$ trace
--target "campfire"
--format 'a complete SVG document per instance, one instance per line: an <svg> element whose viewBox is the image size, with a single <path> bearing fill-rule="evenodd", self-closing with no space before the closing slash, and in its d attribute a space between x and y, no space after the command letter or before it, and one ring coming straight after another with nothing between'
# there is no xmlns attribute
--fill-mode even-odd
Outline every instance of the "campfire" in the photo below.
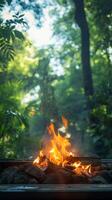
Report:
<svg viewBox="0 0 112 200"><path fill-rule="evenodd" d="M47 141L47 145L43 147L40 151L38 156L37 157L34 161L33 164L43 170L47 168L49 164L49 163L53 163L53 164L61 167L64 168L70 169L75 173L79 175L82 174L86 174L90 176L92 175L91 170L91 164L87 165L88 164L82 164L80 160L74 162L74 158L77 156L75 151L71 149L73 149L69 140L70 134L65 133L67 134L64 136L62 136L59 131L58 129L57 132L53 123L51 123L48 127L48 133L50 137L48 143ZM66 131L68 126L68 121L63 115L62 117L63 127Z"/></svg>
<svg viewBox="0 0 112 200"><path fill-rule="evenodd" d="M54 123L50 123L50 124L47 128L48 137L39 152L36 159L33 162L32 160L26 161L21 161L16 160L10 161L5 160L0 161L0 184L112 184L112 162L108 161L108 159L103 161L97 157L80 157L77 153L77 151L70 141L70 135L68 132L68 124L69 126L68 120L64 117L62 117L62 121L63 127L56 129ZM62 133L62 129L63 131L65 133Z"/></svg>

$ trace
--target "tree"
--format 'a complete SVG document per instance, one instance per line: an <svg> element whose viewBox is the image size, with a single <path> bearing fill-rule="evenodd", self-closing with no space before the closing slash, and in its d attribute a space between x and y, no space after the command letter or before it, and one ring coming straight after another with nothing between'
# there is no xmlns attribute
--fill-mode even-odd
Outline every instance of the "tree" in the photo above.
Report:
<svg viewBox="0 0 112 200"><path fill-rule="evenodd" d="M36 79L36 83L40 88L39 92L40 100L40 111L42 115L45 122L45 129L48 124L51 118L52 119L57 120L58 114L56 103L54 92L54 88L52 84L55 79L56 81L57 76L52 74L52 70L50 66L50 55L44 50L40 50L40 57L39 62L37 68L36 74L38 74L38 77Z"/></svg>
<svg viewBox="0 0 112 200"><path fill-rule="evenodd" d="M81 52L81 56L83 71L83 75L84 85L85 95L88 97L93 95L93 86L92 75L90 63L90 49L89 32L88 24L87 22L85 13L84 8L84 1L82 0L74 0L75 6L75 18L76 22L80 28L81 32L81 41L82 47Z"/></svg>

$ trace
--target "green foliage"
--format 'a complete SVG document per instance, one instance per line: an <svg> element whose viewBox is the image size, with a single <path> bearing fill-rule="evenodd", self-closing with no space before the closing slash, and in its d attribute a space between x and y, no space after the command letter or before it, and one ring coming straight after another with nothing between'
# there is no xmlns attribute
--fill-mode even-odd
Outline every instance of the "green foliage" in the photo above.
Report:
<svg viewBox="0 0 112 200"><path fill-rule="evenodd" d="M42 25L43 10L46 6L47 2L46 0L44 4L43 0L42 2L40 1L26 0L28 1L20 0L19 1L19 8L21 12L27 11L25 12L31 12L33 15L35 19L35 23L37 27L41 27ZM12 10L15 9L15 6L18 5L18 0L16 0L13 4L13 1L11 5Z"/></svg>
<svg viewBox="0 0 112 200"><path fill-rule="evenodd" d="M16 96L19 91L21 87L21 83L17 82L8 82L3 84L0 87L0 121L0 131L1 129L0 137L4 136L5 133L5 135L14 134L19 131L18 128L19 124L21 128L24 128L26 125L24 118L19 112L20 103L19 98L20 97Z"/></svg>
<svg viewBox="0 0 112 200"><path fill-rule="evenodd" d="M2 0L0 2L0 9L1 11L4 6L5 2L6 1Z"/></svg>
<svg viewBox="0 0 112 200"><path fill-rule="evenodd" d="M107 3L105 0L101 0L97 1L97 0L94 1L94 0L90 2L91 1L86 0L87 7L89 11L89 14L91 11L92 15L90 14L92 19L91 20L93 19L94 24L96 29L97 29L97 33L98 33L100 37L99 36L99 41L96 42L98 42L97 45L104 50L106 49L104 48L107 48L112 45L112 28L111 24L112 18L112 0L108 0Z"/></svg>
<svg viewBox="0 0 112 200"><path fill-rule="evenodd" d="M3 39L1 39L0 42L0 57L4 59L5 60L9 60L13 59L15 54L13 46L9 43Z"/></svg>
<svg viewBox="0 0 112 200"><path fill-rule="evenodd" d="M90 123L88 123L88 112L86 108L86 101L84 98L83 83L81 75L80 62L80 34L77 26L74 25L74 10L72 6L65 6L61 1L57 1L58 5L54 8L56 15L54 23L54 32L55 36L59 39L61 38L61 47L58 47L56 54L65 70L64 77L61 81L56 83L56 96L58 107L61 112L66 114L72 122L76 121L76 123L80 125L80 134L84 135L82 138L84 144L84 137L89 137L91 141L91 144L98 154L106 156L111 150L112 144L110 140L111 134L111 99L110 101L112 93L111 90L112 65L111 58L111 54L109 51L109 47L111 50L111 43L112 29L111 25L112 9L112 0L106 1L91 1L85 0L85 8L88 20L89 27L90 33L91 55L91 60L93 75L95 90L95 96L91 100L91 104L93 108L90 115L91 116ZM105 106L108 111L105 115ZM106 138L106 133L110 135ZM59 6L60 2L62 3L60 8ZM78 70L72 70L78 67ZM54 15L54 11L50 13ZM101 145L97 145L98 141ZM97 150L100 149L100 152ZM60 11L63 10L63 12ZM63 96L60 95L63 94Z"/></svg>
<svg viewBox="0 0 112 200"><path fill-rule="evenodd" d="M15 51L14 45L17 39L24 40L25 38L22 32L18 31L16 26L19 24L21 24L26 25L26 21L25 23L23 16L24 17L23 13L22 16L19 12L15 14L12 19L4 21L2 20L0 24L0 58L3 63L4 63L3 61L5 61L5 62L5 66L9 60L14 59Z"/></svg>
<svg viewBox="0 0 112 200"><path fill-rule="evenodd" d="M70 124L69 128L73 138L77 137L81 147L98 154L99 156L111 157L112 149L112 142L111 137L112 133L111 129L112 119L112 85L111 81L112 77L112 65L110 49L111 49L112 32L111 21L112 16L111 12L112 8L111 0L98 0L85 0L85 9L88 21L90 33L91 54L91 62L94 84L95 92L94 96L90 98L92 107L90 114L86 105L86 99L84 95L83 83L80 54L81 46L80 31L74 20L74 8L71 3L71 1L57 0L56 2L52 1L53 6L50 7L50 15L53 19L53 31L55 44L39 50L33 47L25 37L16 27L17 23L25 26L24 17L20 12L15 14L12 20L4 21L1 20L0 27L0 111L0 147L1 157L12 158L27 158L35 154L40 145L42 137L46 131L46 126L52 118L58 126L60 119L62 114L69 119ZM35 14L36 23L39 27L41 24L39 20L42 16L42 10L46 5L37 3L33 1L24 1L20 0L20 10L31 11ZM0 8L3 9L4 1L0 1ZM13 9L15 5L10 4Z"/></svg>
<svg viewBox="0 0 112 200"><path fill-rule="evenodd" d="M67 3L67 0L57 0L58 3L62 5Z"/></svg>

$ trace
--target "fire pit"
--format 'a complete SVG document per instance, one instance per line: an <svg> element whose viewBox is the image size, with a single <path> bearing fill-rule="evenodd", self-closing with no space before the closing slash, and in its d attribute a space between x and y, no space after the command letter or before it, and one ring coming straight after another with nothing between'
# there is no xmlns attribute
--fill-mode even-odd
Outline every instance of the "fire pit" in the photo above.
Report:
<svg viewBox="0 0 112 200"><path fill-rule="evenodd" d="M58 166L53 164L49 162L48 166L44 171L38 167L33 165L33 161L22 161L4 160L0 161L0 184L93 184L112 184L112 160L110 159L103 159L93 158L89 158L83 157L85 158L74 158L77 160L81 159L82 163L90 163L91 167L92 175L84 174L86 173L79 174L75 173L70 169L63 167Z"/></svg>
<svg viewBox="0 0 112 200"><path fill-rule="evenodd" d="M51 123L48 128L49 138L46 145L44 145L38 154L37 158L33 161L21 161L4 160L0 161L0 194L4 197L13 199L17 198L17 192L21 199L26 195L29 200L32 196L35 200L39 194L42 199L45 197L51 199L55 197L57 199L74 199L74 194L77 199L87 199L87 197L100 199L112 194L112 160L100 159L96 157L81 157L76 155L76 153L72 147L68 137L66 135L62 136L55 128L53 123ZM68 124L67 120L63 116L62 120L65 129L67 129Z"/></svg>
<svg viewBox="0 0 112 200"><path fill-rule="evenodd" d="M97 172L95 176L79 175L74 174L69 170L52 164L44 171L37 167L32 164L32 161L17 161L7 160L9 161L4 160L0 161L0 197L13 200L18 198L25 199L23 198L32 199L37 199L38 196L40 200L41 199L74 199L75 196L77 200L78 199L102 199L109 198L112 193L112 160L108 160L102 159L98 160L97 158L79 158L83 163L87 163L85 162L91 163L92 168L96 168Z"/></svg>

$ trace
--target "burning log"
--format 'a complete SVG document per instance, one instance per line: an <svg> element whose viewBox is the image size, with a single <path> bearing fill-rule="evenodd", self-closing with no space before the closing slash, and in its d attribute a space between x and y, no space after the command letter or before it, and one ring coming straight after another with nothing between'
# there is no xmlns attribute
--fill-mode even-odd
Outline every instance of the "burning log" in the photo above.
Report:
<svg viewBox="0 0 112 200"><path fill-rule="evenodd" d="M28 166L25 170L26 174L27 174L32 177L36 179L38 182L39 180L39 184L40 183L45 180L46 176L44 172L39 168L32 165Z"/></svg>
<svg viewBox="0 0 112 200"><path fill-rule="evenodd" d="M53 172L47 175L47 177L43 183L46 184L71 184L78 183L76 184L80 183L80 184L84 183L88 183L88 178L84 176L81 175L81 176L76 175L72 173L72 170L71 172L65 169L61 168L59 169L54 173Z"/></svg>
<svg viewBox="0 0 112 200"><path fill-rule="evenodd" d="M70 175L69 172L66 171L62 169L63 170L59 170L59 171L55 173L51 173L50 175L47 175L47 177L43 183L46 184L68 184L73 182L72 179L71 173Z"/></svg>
<svg viewBox="0 0 112 200"><path fill-rule="evenodd" d="M39 168L35 166L29 162L26 164L21 164L24 162L19 163L19 165L12 162L12 167L10 167L10 162L8 168L8 161L7 163L7 168L2 167L2 165L1 164L0 180L0 184L46 184L112 184L112 162L108 170L108 163L107 166L107 170L106 167L106 163L105 166L105 171L104 168L104 164L103 164L99 166L93 166L92 169L92 176L88 176L88 174L80 174L80 175L75 172L74 172L71 170L61 166L58 166L50 162L49 163L46 169L43 171Z"/></svg>
<svg viewBox="0 0 112 200"><path fill-rule="evenodd" d="M10 167L8 168L7 168L1 173L0 178L0 184L15 184L13 183L20 184L20 183L23 184L33 183L37 184L39 182L30 177L24 172L20 171L18 167Z"/></svg>

